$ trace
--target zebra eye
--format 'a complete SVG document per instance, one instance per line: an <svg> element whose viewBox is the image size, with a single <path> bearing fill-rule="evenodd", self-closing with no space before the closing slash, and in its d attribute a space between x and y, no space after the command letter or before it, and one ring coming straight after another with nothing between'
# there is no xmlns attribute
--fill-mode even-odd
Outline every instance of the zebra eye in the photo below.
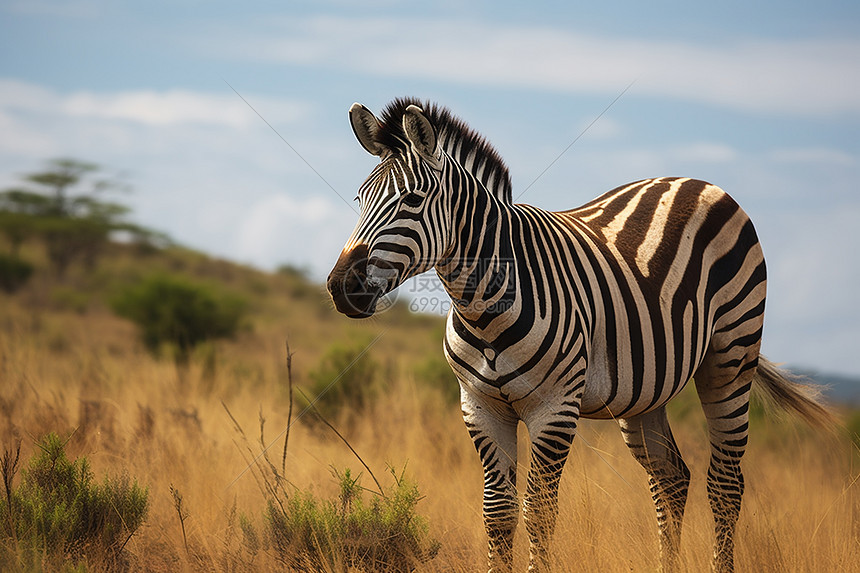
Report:
<svg viewBox="0 0 860 573"><path fill-rule="evenodd" d="M423 200L423 196L412 192L408 192L403 195L402 200L405 205L412 208L415 208L420 206Z"/></svg>

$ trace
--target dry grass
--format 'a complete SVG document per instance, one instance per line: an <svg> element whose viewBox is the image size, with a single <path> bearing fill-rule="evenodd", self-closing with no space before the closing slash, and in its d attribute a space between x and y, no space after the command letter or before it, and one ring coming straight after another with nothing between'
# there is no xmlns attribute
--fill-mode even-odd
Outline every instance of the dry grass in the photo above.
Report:
<svg viewBox="0 0 860 573"><path fill-rule="evenodd" d="M127 546L133 571L280 571L274 556L263 548L254 556L243 541L240 515L261 530L264 498L222 401L253 440L258 437L262 413L274 460L280 460L287 409L283 340L289 334L297 383L302 384L329 341L363 332L385 332L375 353L392 381L390 391L354 422L334 421L371 468L407 467L426 497L418 506L442 545L439 555L423 571L475 571L484 567L485 542L480 513L482 472L456 407L413 379L407 352L440 353L440 328L434 321L380 320L359 326L336 317L321 318L317 302L260 312L253 329L193 360L186 371L149 356L136 341L132 326L96 308L85 313L42 311L22 298L0 300L0 444L9 446L16 436L24 438L23 460L32 453L32 438L50 431L75 433L68 447L70 456L87 455L97 474L128 472L150 488L151 510L146 524ZM739 530L737 557L740 571L856 571L860 562L860 456L850 442L815 435L791 423L755 423L750 448L744 461L747 489ZM613 423L585 423L576 443L561 486L561 509L553 556L559 571L659 571L655 520L644 473L627 452ZM299 422L292 427L285 474L294 485L326 496L336 493L331 467L361 469L349 450L323 427ZM708 570L712 524L705 495L706 439L700 419L689 413L674 433L693 473L682 551L687 571ZM527 550L523 528L516 537L517 568L524 570ZM171 487L181 494L186 546ZM522 436L520 461L525 464L527 447ZM259 289L277 288L261 276Z"/></svg>

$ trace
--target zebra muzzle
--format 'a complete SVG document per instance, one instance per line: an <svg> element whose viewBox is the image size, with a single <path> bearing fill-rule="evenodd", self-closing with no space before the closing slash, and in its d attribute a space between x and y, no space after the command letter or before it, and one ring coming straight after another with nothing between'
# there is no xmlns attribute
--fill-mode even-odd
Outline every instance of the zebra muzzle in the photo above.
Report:
<svg viewBox="0 0 860 573"><path fill-rule="evenodd" d="M341 313L351 318L365 318L373 315L377 310L378 301L388 292L389 279L388 275L391 269L383 269L376 265L368 265L368 246L362 244L342 253L328 277L326 285L336 309Z"/></svg>

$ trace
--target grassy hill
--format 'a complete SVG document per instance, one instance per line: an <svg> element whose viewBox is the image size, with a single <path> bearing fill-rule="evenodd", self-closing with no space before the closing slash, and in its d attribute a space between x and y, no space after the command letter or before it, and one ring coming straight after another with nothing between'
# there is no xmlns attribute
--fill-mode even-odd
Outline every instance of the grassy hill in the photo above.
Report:
<svg viewBox="0 0 860 573"><path fill-rule="evenodd" d="M124 287L136 284L150 276L163 275L187 278L200 284L207 284L237 296L245 302L249 312L237 337L216 344L219 359L227 362L229 357L265 355L275 343L281 354L287 338L297 355L294 373L303 380L327 348L340 342L380 338L374 345L373 353L385 359L386 367L399 368L401 359L408 355L413 365L441 353L442 318L412 313L402 302L368 322L348 320L336 313L323 287L308 280L301 271L286 266L277 273L268 273L179 247L141 252L133 246L113 243L95 268L73 267L60 281L52 276L37 245L30 245L24 256L36 262L37 273L27 286L13 296L4 296L3 303L9 318L39 323L32 330L51 339L48 348L64 348L73 336L69 330L83 324L94 336L103 331L123 331L110 339L115 351L127 354L142 351L136 344L132 325L111 312L109 299ZM201 352L213 352L209 347Z"/></svg>
<svg viewBox="0 0 860 573"><path fill-rule="evenodd" d="M25 244L21 254L35 263L36 273L17 294L0 294L0 447L8 449L21 438L23 460L36 450L36 439L52 431L67 439L68 456L87 456L95 475L127 473L149 488L150 508L145 524L125 545L122 565L92 560L78 563L75 571L273 571L285 569L271 538L266 537L266 463L280 467L289 407L288 377L309 393L330 386L327 417L387 488L393 479L385 467L405 468L423 496L416 509L429 520L430 534L441 542L439 554L419 571L473 571L484 567L485 543L481 515L482 470L459 415L455 383L441 356L442 318L412 314L403 304L367 321L351 321L334 312L323 289L292 269L267 273L180 248L144 251L114 242L92 268L73 266L61 280L54 277L38 244ZM738 561L741 571L850 571L860 560L860 494L858 490L858 449L848 438L820 435L790 420L777 420L758 410L752 422L751 447L744 461L748 489L739 529ZM553 557L559 570L654 571L659 569L654 515L644 473L628 452L612 422L583 424L562 483L560 516ZM134 325L113 313L110 301L117 292L158 273L188 278L243 298L248 312L234 338L208 342L193 351L186 365L152 353L144 346ZM369 475L343 441L309 413L291 427L283 473L285 490L336 499L339 491L331 470L351 467L364 488L375 488ZM682 550L687 571L708 570L712 526L703 482L707 464L706 429L693 397L687 394L671 408L676 437L694 474ZM524 568L527 540L523 529L516 539L517 567ZM519 471L525 472L528 447L522 429ZM291 351L291 371L287 369L286 341ZM304 406L296 399L293 421ZM181 494L182 506L178 512L174 492ZM270 460L258 457L265 446Z"/></svg>

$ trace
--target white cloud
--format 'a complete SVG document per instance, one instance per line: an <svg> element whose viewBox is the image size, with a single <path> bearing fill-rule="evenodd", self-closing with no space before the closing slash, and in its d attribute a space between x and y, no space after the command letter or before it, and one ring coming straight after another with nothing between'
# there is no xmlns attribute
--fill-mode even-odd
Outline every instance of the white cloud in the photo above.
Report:
<svg viewBox="0 0 860 573"><path fill-rule="evenodd" d="M243 95L254 109L234 93L215 94L183 90L169 90L163 91L145 90L99 93L88 91L78 91L67 94L58 93L30 83L7 79L0 79L0 110L6 109L83 118L121 120L156 126L187 124L214 125L237 128L244 128L262 123L254 108L270 122L284 123L296 121L309 112L310 107L301 103L251 95Z"/></svg>
<svg viewBox="0 0 860 573"><path fill-rule="evenodd" d="M56 147L53 140L45 134L26 125L11 115L3 112L0 107L0 133L6 136L0 135L0 152L7 154L17 154L29 156L44 157L56 154Z"/></svg>
<svg viewBox="0 0 860 573"><path fill-rule="evenodd" d="M296 197L283 193L264 197L254 203L241 215L236 234L235 256L240 260L245 260L269 268L275 263L289 262L297 266L310 268L315 278L323 278L334 263L357 218L346 206L334 203L324 196Z"/></svg>
<svg viewBox="0 0 860 573"><path fill-rule="evenodd" d="M315 18L286 20L272 36L237 37L226 43L220 35L217 46L206 40L209 49L225 56L305 65L341 68L377 76L411 77L490 86L495 85L564 92L618 92L635 79L634 93L664 96L759 112L816 115L860 112L860 75L855 54L860 53L860 40L782 40L712 44L692 44L679 41L599 37L546 27L517 27L470 22L412 20L392 18Z"/></svg>
<svg viewBox="0 0 860 573"><path fill-rule="evenodd" d="M205 94L182 90L172 90L164 92L141 91L112 94L75 93L64 100L64 109L68 114L100 118L121 119L154 125L173 125L181 123L196 123L241 128L261 121L252 108L234 94ZM253 98L256 102L253 108L265 107L267 121L288 122L297 120L307 110L295 104L275 101L268 98Z"/></svg>
<svg viewBox="0 0 860 573"><path fill-rule="evenodd" d="M32 112L49 112L56 107L59 101L57 94L39 85L17 80L5 78L0 78L0 109L13 109L17 111Z"/></svg>

